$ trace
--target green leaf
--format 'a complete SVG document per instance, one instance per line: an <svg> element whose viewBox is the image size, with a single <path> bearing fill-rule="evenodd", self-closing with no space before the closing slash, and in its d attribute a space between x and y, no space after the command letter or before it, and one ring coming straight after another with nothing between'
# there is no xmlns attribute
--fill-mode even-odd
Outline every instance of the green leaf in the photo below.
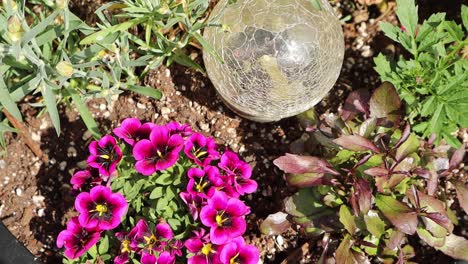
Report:
<svg viewBox="0 0 468 264"><path fill-rule="evenodd" d="M171 174L167 173L163 173L163 174L154 176L156 177L155 183L161 185L168 185L172 183L173 181L174 176Z"/></svg>
<svg viewBox="0 0 468 264"><path fill-rule="evenodd" d="M94 33L80 41L80 44L83 45L91 44L102 41L104 38L111 34L122 31L125 31L132 27L145 21L147 19L144 17L140 17L142 18L137 18L118 24L104 29L95 33Z"/></svg>
<svg viewBox="0 0 468 264"><path fill-rule="evenodd" d="M396 152L396 157L395 157L398 161L402 161L404 158L413 153L417 151L419 148L420 143L418 137L414 134L410 134L407 140L399 146Z"/></svg>
<svg viewBox="0 0 468 264"><path fill-rule="evenodd" d="M70 95L77 109L80 114L80 116L88 129L90 131L94 138L100 138L101 136L97 125L94 119L88 109L82 98L73 87L69 88L65 88Z"/></svg>
<svg viewBox="0 0 468 264"><path fill-rule="evenodd" d="M7 87L4 81L3 76L4 75L0 74L0 105L2 105L9 113L13 115L17 120L22 121L22 118L21 113L18 108L16 104L11 97Z"/></svg>
<svg viewBox="0 0 468 264"><path fill-rule="evenodd" d="M436 246L435 248L441 251L445 254L450 256L456 259L467 261L468 261L468 240L467 240L463 237L457 236L453 234L449 234L445 239L445 242L443 246L438 247Z"/></svg>
<svg viewBox="0 0 468 264"><path fill-rule="evenodd" d="M416 212L415 212L404 203L394 199L394 197L377 194L376 199L376 206L392 224L404 233L411 235L415 233L417 227L418 221Z"/></svg>
<svg viewBox="0 0 468 264"><path fill-rule="evenodd" d="M47 26L52 25L54 22L55 17L57 17L62 10L58 9L51 14L31 29L26 31L22 39L22 43L28 43L47 28Z"/></svg>
<svg viewBox="0 0 468 264"><path fill-rule="evenodd" d="M96 258L98 254L97 246L95 245L93 245L88 251L89 254L92 258Z"/></svg>
<svg viewBox="0 0 468 264"><path fill-rule="evenodd" d="M159 186L157 187L155 187L150 194L149 198L153 200L162 197L163 193L162 190L163 192L163 187Z"/></svg>
<svg viewBox="0 0 468 264"><path fill-rule="evenodd" d="M395 88L390 82L385 82L377 88L373 93L369 102L371 117L380 118L386 118L391 121L396 122L399 118L399 110L401 106L401 101L399 96Z"/></svg>
<svg viewBox="0 0 468 264"><path fill-rule="evenodd" d="M336 251L336 263L345 264L353 264L358 263L353 254L351 236L347 233L345 236L338 247Z"/></svg>
<svg viewBox="0 0 468 264"><path fill-rule="evenodd" d="M382 22L378 25L380 25L380 27L387 37L388 37L396 42L399 42L398 35L402 32L401 29L387 22Z"/></svg>
<svg viewBox="0 0 468 264"><path fill-rule="evenodd" d="M437 106L436 110L433 115L430 121L430 124L427 130L425 131L430 131L430 132L438 134L439 133L441 128L444 124L443 122L444 116L443 110L444 106L444 104L440 103Z"/></svg>
<svg viewBox="0 0 468 264"><path fill-rule="evenodd" d="M463 39L464 33L461 27L462 26L457 25L454 21L444 21L442 24L442 28L446 30L453 39L453 40L458 41L462 41Z"/></svg>
<svg viewBox="0 0 468 264"><path fill-rule="evenodd" d="M219 61L223 63L224 63L223 59L220 56L214 49L203 37L200 33L196 32L192 34L195 38L203 47L204 51L206 51L216 58Z"/></svg>
<svg viewBox="0 0 468 264"><path fill-rule="evenodd" d="M464 26L466 31L468 31L468 6L464 5L462 5L461 11L461 15L463 23Z"/></svg>
<svg viewBox="0 0 468 264"><path fill-rule="evenodd" d="M157 100L161 99L162 95L162 93L158 90L154 88L150 87L141 86L137 85L129 85L128 87L127 85L127 90L129 90L133 92L138 93L142 95L151 97L152 98Z"/></svg>
<svg viewBox="0 0 468 264"><path fill-rule="evenodd" d="M99 244L98 251L100 255L102 255L108 252L109 246L109 240L107 235L105 235L103 239L101 239Z"/></svg>
<svg viewBox="0 0 468 264"><path fill-rule="evenodd" d="M342 205L340 208L339 213L339 218L340 222L344 225L345 229L347 230L349 234L353 235L356 231L357 227L356 228L355 218L351 212L351 211L346 205Z"/></svg>
<svg viewBox="0 0 468 264"><path fill-rule="evenodd" d="M39 86L41 91L42 97L43 95L45 105L53 124L56 131L57 135L60 135L60 119L57 107L56 97L53 91L52 86L49 85L48 82L44 82Z"/></svg>
<svg viewBox="0 0 468 264"><path fill-rule="evenodd" d="M364 216L364 220L368 231L374 236L378 238L380 238L385 232L385 225L384 221L380 218L377 211L371 210L370 210L367 215Z"/></svg>
<svg viewBox="0 0 468 264"><path fill-rule="evenodd" d="M401 23L405 28L408 33L411 37L414 37L416 32L416 28L418 23L418 8L415 4L415 0L397 0L397 11L396 13Z"/></svg>

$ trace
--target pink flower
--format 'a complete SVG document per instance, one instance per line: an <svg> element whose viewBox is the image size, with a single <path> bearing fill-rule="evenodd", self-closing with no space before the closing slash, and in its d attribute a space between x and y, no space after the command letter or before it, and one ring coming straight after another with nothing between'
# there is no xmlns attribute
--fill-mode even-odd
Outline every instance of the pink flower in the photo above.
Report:
<svg viewBox="0 0 468 264"><path fill-rule="evenodd" d="M188 174L189 180L187 184L187 192L193 195L197 195L205 199L211 196L214 192L216 186L222 186L224 182L219 175L219 171L216 167L210 166L206 166L203 170L198 168L192 168L188 170Z"/></svg>
<svg viewBox="0 0 468 264"><path fill-rule="evenodd" d="M187 264L210 264L219 263L219 254L217 251L217 246L210 243L209 233L207 235L205 229L201 229L198 231L194 231L194 236L186 240L185 245L188 251L195 254L195 255L189 258Z"/></svg>
<svg viewBox="0 0 468 264"><path fill-rule="evenodd" d="M256 181L250 179L252 174L252 170L249 164L245 162L240 160L238 156L234 152L230 151L226 151L222 156L218 166L225 172L229 182L234 186L236 190L240 195L244 195L246 193L252 193L256 191L257 187Z"/></svg>
<svg viewBox="0 0 468 264"><path fill-rule="evenodd" d="M109 176L115 171L118 164L122 158L122 152L120 148L117 144L115 138L109 135L106 135L98 141L93 141L89 146L89 151L91 155L88 157L87 161L90 167L99 169L99 173L105 176Z"/></svg>
<svg viewBox="0 0 468 264"><path fill-rule="evenodd" d="M180 195L181 198L188 207L189 211L195 221L198 219L199 212L204 202L203 198L195 194L191 194L187 192L181 192Z"/></svg>
<svg viewBox="0 0 468 264"><path fill-rule="evenodd" d="M97 186L91 189L90 193L84 192L78 195L75 201L75 208L80 214L78 218L79 221L82 226L88 228L97 228L101 230L110 230L118 226L126 212L128 205L123 195L116 193L112 193L110 188L102 186Z"/></svg>
<svg viewBox="0 0 468 264"><path fill-rule="evenodd" d="M142 255L141 260L141 264L171 264L175 263L175 257L168 252L163 252L157 257L152 254L151 254L144 252Z"/></svg>
<svg viewBox="0 0 468 264"><path fill-rule="evenodd" d="M142 139L148 139L152 128L155 126L153 123L146 123L142 125L139 119L135 118L127 118L122 122L121 126L114 129L113 131L115 135L126 142L132 146L138 141Z"/></svg>
<svg viewBox="0 0 468 264"><path fill-rule="evenodd" d="M224 192L216 191L207 204L201 209L200 216L201 221L205 226L210 227L210 237L213 244L220 245L228 243L232 239L241 235L246 231L246 223L243 217L246 214L251 210L241 201L235 198L229 198Z"/></svg>
<svg viewBox="0 0 468 264"><path fill-rule="evenodd" d="M100 233L98 229L92 228L85 228L80 225L77 217L73 217L67 224L67 229L60 232L57 238L57 247L61 248L65 245L65 256L71 259L74 259L79 257L89 250L90 248L98 242L100 238Z"/></svg>
<svg viewBox="0 0 468 264"><path fill-rule="evenodd" d="M234 263L253 264L257 264L259 260L259 250L254 246L245 244L243 237L238 238L234 239L228 244L224 245L220 251L220 259L221 263Z"/></svg>
<svg viewBox="0 0 468 264"><path fill-rule="evenodd" d="M133 150L133 155L137 161L135 166L136 170L144 175L150 175L157 171L164 170L174 165L177 161L181 150L183 146L183 138L179 135L170 135L168 129L163 126L155 126L150 134L150 140L145 139L136 143Z"/></svg>
<svg viewBox="0 0 468 264"><path fill-rule="evenodd" d="M129 232L117 232L115 235L116 237L121 243L119 255L114 259L114 263L117 264L123 264L128 262L129 258L129 253L138 251L139 250L138 245L137 236L141 229L142 229L142 225L141 222L138 222L133 229Z"/></svg>
<svg viewBox="0 0 468 264"><path fill-rule="evenodd" d="M166 223L160 223L156 225L154 233L151 230L145 220L141 219L137 224L139 227L138 231L136 235L136 238L139 243L144 245L144 252L147 252L151 254L154 252L162 252L167 244L167 241L171 240L174 236L171 227Z"/></svg>
<svg viewBox="0 0 468 264"><path fill-rule="evenodd" d="M193 133L187 141L186 140L184 151L186 155L198 165L203 167L204 166L209 165L211 161L219 158L219 154L216 150L216 144L213 138L206 137L199 133Z"/></svg>
<svg viewBox="0 0 468 264"><path fill-rule="evenodd" d="M102 183L103 179L99 173L99 170L95 168L90 167L85 170L81 171L77 171L72 177L70 181L70 182L73 186L73 189L76 190L82 189L84 188L89 189L89 187L100 185Z"/></svg>
<svg viewBox="0 0 468 264"><path fill-rule="evenodd" d="M175 121L173 121L169 123L165 126L169 129L171 135L177 134L185 138L189 137L193 132L189 125L185 124L183 124L183 125Z"/></svg>

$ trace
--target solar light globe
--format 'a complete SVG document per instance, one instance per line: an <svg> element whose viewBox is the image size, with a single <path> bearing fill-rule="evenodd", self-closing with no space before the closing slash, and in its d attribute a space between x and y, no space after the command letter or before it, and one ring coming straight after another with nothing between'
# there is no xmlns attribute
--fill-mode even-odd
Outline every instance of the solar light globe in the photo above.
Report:
<svg viewBox="0 0 468 264"><path fill-rule="evenodd" d="M205 38L222 60L205 51L203 56L207 73L219 94L229 108L241 116L255 121L264 122L275 121L301 113L309 109L319 102L331 89L339 76L344 54L344 39L340 23L327 0L238 0L228 5L228 0L221 0L214 9L210 17L210 23L222 25L222 27L206 27L204 34Z"/></svg>

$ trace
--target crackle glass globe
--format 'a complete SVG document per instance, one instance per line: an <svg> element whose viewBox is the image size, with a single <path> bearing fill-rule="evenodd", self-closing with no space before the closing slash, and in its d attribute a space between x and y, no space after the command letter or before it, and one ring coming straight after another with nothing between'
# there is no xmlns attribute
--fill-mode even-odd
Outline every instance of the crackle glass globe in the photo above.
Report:
<svg viewBox="0 0 468 264"><path fill-rule="evenodd" d="M214 9L210 17L210 23L223 25L223 27L206 27L204 37L221 57L222 61L205 51L203 56L208 75L223 100L233 111L246 118L261 122L275 121L304 112L319 102L333 86L339 76L344 54L344 39L340 23L327 0L238 0L228 5L228 0L221 0Z"/></svg>

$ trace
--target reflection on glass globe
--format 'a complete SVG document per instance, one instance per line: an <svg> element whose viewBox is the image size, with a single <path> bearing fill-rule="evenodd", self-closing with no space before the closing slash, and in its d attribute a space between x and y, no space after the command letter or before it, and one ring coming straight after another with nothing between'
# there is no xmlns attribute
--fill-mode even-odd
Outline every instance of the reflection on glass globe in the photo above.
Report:
<svg viewBox="0 0 468 264"><path fill-rule="evenodd" d="M204 37L221 57L223 62L207 52L204 53L204 60L208 75L222 98L231 109L243 117L260 122L276 121L305 111L317 104L333 86L337 79L342 65L344 53L344 41L341 26L327 0L238 0L233 4L227 4L228 0L221 0L210 15L210 23L225 25L225 28L209 27L205 29Z"/></svg>

